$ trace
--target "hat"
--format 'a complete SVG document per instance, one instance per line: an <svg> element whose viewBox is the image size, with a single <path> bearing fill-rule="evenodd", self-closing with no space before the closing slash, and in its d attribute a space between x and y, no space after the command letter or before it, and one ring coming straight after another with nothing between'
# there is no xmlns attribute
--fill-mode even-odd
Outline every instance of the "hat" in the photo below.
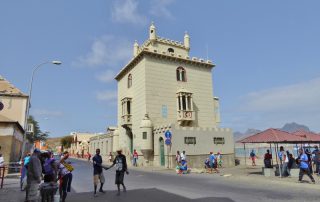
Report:
<svg viewBox="0 0 320 202"><path fill-rule="evenodd" d="M35 148L33 152L36 153L40 153L40 150L37 148Z"/></svg>

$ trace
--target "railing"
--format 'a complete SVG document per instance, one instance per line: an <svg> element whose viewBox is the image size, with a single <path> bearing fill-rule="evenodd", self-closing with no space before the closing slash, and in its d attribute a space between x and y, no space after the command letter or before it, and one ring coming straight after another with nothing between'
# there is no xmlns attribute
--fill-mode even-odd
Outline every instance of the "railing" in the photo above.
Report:
<svg viewBox="0 0 320 202"><path fill-rule="evenodd" d="M177 112L177 120L180 121L191 121L195 120L195 113L193 111L185 110L180 110L178 111Z"/></svg>
<svg viewBox="0 0 320 202"><path fill-rule="evenodd" d="M122 117L122 121L121 125L127 125L132 124L131 115L127 114L128 115L123 115Z"/></svg>

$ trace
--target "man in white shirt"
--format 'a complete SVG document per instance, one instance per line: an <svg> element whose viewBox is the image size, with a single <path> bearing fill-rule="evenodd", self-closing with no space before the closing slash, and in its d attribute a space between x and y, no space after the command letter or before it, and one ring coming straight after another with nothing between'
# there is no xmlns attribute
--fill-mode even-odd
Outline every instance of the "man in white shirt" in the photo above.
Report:
<svg viewBox="0 0 320 202"><path fill-rule="evenodd" d="M286 175L290 176L289 170L288 169L288 165L289 159L288 154L289 152L282 151L282 163L283 161L282 168L282 176L288 176Z"/></svg>
<svg viewBox="0 0 320 202"><path fill-rule="evenodd" d="M180 156L180 160L182 161L186 161L186 156L185 151L183 151Z"/></svg>

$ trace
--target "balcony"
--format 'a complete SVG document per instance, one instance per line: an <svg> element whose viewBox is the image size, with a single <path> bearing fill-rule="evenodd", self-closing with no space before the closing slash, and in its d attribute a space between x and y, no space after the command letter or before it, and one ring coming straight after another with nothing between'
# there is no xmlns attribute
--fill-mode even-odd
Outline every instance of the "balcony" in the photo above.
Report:
<svg viewBox="0 0 320 202"><path fill-rule="evenodd" d="M177 119L179 123L180 121L180 124L184 122L188 122L196 120L195 119L195 112L190 110L181 110L177 111Z"/></svg>
<svg viewBox="0 0 320 202"><path fill-rule="evenodd" d="M133 115L128 114L126 115L122 115L121 120L121 126L125 128L130 128L132 124L132 121L131 116Z"/></svg>

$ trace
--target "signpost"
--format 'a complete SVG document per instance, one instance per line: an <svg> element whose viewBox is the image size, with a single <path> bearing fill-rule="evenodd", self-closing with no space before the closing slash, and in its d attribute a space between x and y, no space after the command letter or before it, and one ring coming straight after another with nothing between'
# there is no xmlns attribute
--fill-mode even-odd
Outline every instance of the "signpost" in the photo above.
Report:
<svg viewBox="0 0 320 202"><path fill-rule="evenodd" d="M167 146L167 163L168 161L167 166L168 169L169 167L169 151L171 150L171 146L172 140L171 142L172 135L170 131L168 130L167 130L164 135L165 135L165 143Z"/></svg>

